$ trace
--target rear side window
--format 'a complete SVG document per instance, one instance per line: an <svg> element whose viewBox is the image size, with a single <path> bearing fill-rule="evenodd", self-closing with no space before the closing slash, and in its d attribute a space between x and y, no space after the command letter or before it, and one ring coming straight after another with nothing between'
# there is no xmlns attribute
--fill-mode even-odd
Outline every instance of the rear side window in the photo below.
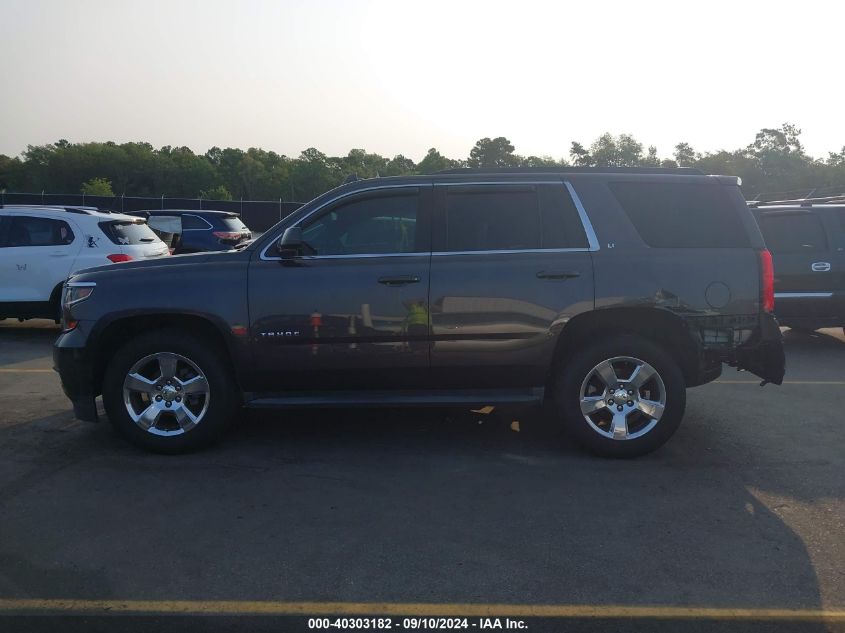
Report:
<svg viewBox="0 0 845 633"><path fill-rule="evenodd" d="M615 182L608 185L613 194L646 244L659 248L734 248L750 246L749 237L734 205L720 185L655 182Z"/></svg>
<svg viewBox="0 0 845 633"><path fill-rule="evenodd" d="M102 222L99 225L103 232L114 244L121 245L134 245L154 242L158 240L157 236L147 224L142 222L127 222L113 221L111 222Z"/></svg>
<svg viewBox="0 0 845 633"><path fill-rule="evenodd" d="M225 216L220 219L219 224L228 231L236 232L240 231L240 232L248 230L246 226L239 217L233 216Z"/></svg>
<svg viewBox="0 0 845 633"><path fill-rule="evenodd" d="M491 187L487 190L449 190L446 197L446 250L450 252L535 249L540 248L541 239L539 201L535 190L505 190Z"/></svg>
<svg viewBox="0 0 845 633"><path fill-rule="evenodd" d="M578 212L568 191L561 185L541 185L538 191L540 202L542 231L541 232L541 248L588 248L588 243L586 234Z"/></svg>
<svg viewBox="0 0 845 633"><path fill-rule="evenodd" d="M446 250L450 252L466 252L496 250L525 250L571 248L587 248L587 241L581 221L571 197L562 185L542 185L537 188L520 186L508 187L494 186L466 188L449 188L446 197Z"/></svg>
<svg viewBox="0 0 845 633"><path fill-rule="evenodd" d="M182 230L206 230L211 228L209 223L204 220L204 219L194 215L185 214L181 216L182 222Z"/></svg>
<svg viewBox="0 0 845 633"><path fill-rule="evenodd" d="M39 217L23 216L12 216L9 220L4 246L11 247L38 246L58 246L71 244L74 239L74 235L70 227L65 221Z"/></svg>
<svg viewBox="0 0 845 633"><path fill-rule="evenodd" d="M785 253L826 251L828 247L826 235L822 223L816 215L809 213L799 214L767 215L761 216L759 224L767 246L771 251Z"/></svg>

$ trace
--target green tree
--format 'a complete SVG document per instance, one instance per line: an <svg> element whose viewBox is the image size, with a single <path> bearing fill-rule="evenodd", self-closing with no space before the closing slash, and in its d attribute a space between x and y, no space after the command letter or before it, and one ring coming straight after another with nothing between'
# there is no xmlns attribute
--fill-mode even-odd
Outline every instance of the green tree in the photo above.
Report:
<svg viewBox="0 0 845 633"><path fill-rule="evenodd" d="M573 141L571 145L570 154L575 166L584 167L589 167L593 166L593 160L589 151L581 143Z"/></svg>
<svg viewBox="0 0 845 633"><path fill-rule="evenodd" d="M700 157L687 142L680 142L675 146L674 157L678 166L683 167L689 167L694 165L696 161Z"/></svg>
<svg viewBox="0 0 845 633"><path fill-rule="evenodd" d="M107 179L95 177L82 184L81 191L83 194L93 196L105 196L114 197L111 182Z"/></svg>
<svg viewBox="0 0 845 633"><path fill-rule="evenodd" d="M567 165L567 163L564 159L556 160L549 156L531 156L521 158L519 162L519 166L540 169L555 169Z"/></svg>
<svg viewBox="0 0 845 633"><path fill-rule="evenodd" d="M432 174L436 172L457 167L459 166L459 162L443 156L436 148L430 148L425 156L417 166L418 173L425 174Z"/></svg>
<svg viewBox="0 0 845 633"><path fill-rule="evenodd" d="M662 164L657 154L657 150L656 146L649 146L647 151L647 155L642 159L640 164L647 167L658 167Z"/></svg>
<svg viewBox="0 0 845 633"><path fill-rule="evenodd" d="M412 174L416 172L416 166L412 160L400 154L395 156L385 164L381 172L381 176L396 176Z"/></svg>
<svg viewBox="0 0 845 633"><path fill-rule="evenodd" d="M518 157L514 155L514 147L506 137L499 137L492 139L486 137L479 140L471 150L467 163L469 167L478 168L495 168L516 166L518 163Z"/></svg>
<svg viewBox="0 0 845 633"><path fill-rule="evenodd" d="M212 189L200 192L200 197L204 199L213 200L232 201L232 195L224 185L219 185Z"/></svg>

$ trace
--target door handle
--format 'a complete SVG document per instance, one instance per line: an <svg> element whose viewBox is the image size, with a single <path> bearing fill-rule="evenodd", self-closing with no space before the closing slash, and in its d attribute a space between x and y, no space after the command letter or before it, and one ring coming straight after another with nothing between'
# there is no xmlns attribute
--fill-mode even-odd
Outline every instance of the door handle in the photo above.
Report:
<svg viewBox="0 0 845 633"><path fill-rule="evenodd" d="M580 272L576 271L568 271L544 270L536 273L536 277L540 279L559 280L563 280L580 277Z"/></svg>
<svg viewBox="0 0 845 633"><path fill-rule="evenodd" d="M401 276L387 276L378 278L378 283L389 286L400 286L420 282L420 277L413 275L405 275Z"/></svg>
<svg viewBox="0 0 845 633"><path fill-rule="evenodd" d="M66 252L62 251L54 251L49 254L49 256L54 257L60 257L65 256L68 254Z"/></svg>
<svg viewBox="0 0 845 633"><path fill-rule="evenodd" d="M827 272L831 270L831 264L828 262L815 262L810 265L813 272Z"/></svg>

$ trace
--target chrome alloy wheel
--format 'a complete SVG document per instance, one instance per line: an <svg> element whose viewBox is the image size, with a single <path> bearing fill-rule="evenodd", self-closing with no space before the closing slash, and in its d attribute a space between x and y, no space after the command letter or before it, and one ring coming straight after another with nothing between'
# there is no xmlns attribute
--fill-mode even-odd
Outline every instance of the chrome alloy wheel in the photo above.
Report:
<svg viewBox="0 0 845 633"><path fill-rule="evenodd" d="M640 437L651 431L657 424L664 412L666 404L666 389L662 379L654 367L644 361L631 357L621 356L608 359L598 364L588 373L581 386L580 395L580 408L585 419L594 431L605 437L615 440L628 440Z"/></svg>
<svg viewBox="0 0 845 633"><path fill-rule="evenodd" d="M184 434L201 422L208 409L210 398L210 388L207 378L196 364L186 357L173 353L163 352L146 356L135 363L125 377L123 385L124 404L131 419L143 430L154 435L169 436Z"/></svg>

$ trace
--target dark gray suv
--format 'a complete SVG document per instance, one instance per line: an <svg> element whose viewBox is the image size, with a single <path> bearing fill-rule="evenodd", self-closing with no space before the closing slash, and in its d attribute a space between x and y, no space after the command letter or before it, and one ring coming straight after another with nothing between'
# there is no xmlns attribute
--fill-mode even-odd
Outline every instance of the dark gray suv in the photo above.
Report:
<svg viewBox="0 0 845 633"><path fill-rule="evenodd" d="M67 281L64 297L64 331L55 343L54 360L78 418L97 420L96 397L101 394L109 420L129 440L152 451L180 452L217 439L240 407L456 406L550 402L562 426L585 447L604 456L633 456L655 450L675 432L684 413L685 390L717 378L724 363L755 373L765 382L781 383L785 365L780 331L773 315L772 261L734 177L704 175L694 170L627 169L607 170L569 169L555 172L458 170L427 176L372 179L346 184L309 202L243 250L123 264L85 271Z"/></svg>

